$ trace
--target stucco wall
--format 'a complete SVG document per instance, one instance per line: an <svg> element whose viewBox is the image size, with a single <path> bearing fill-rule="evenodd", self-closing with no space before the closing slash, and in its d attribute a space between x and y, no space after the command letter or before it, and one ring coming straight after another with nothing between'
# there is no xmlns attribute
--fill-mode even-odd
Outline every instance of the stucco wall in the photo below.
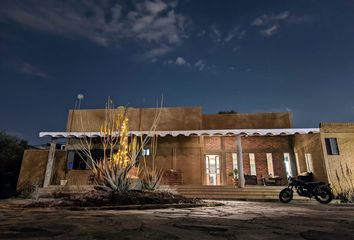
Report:
<svg viewBox="0 0 354 240"><path fill-rule="evenodd" d="M44 178L48 156L49 150L25 150L22 163L18 182L17 187L18 190L29 187L34 184L39 186L43 186ZM51 184L58 184L64 173L63 167L61 167L66 161L66 151L57 150L55 154L53 172Z"/></svg>
<svg viewBox="0 0 354 240"><path fill-rule="evenodd" d="M55 185L59 185L60 184L60 180L65 179L66 179L66 172L65 172L67 161L67 151L56 150L54 157L54 163L52 177L51 184Z"/></svg>
<svg viewBox="0 0 354 240"><path fill-rule="evenodd" d="M158 146L158 150L156 160L156 165L167 170L171 169L183 172L183 184L202 184L201 145L199 137L189 137L179 136L177 137L169 137L159 138Z"/></svg>
<svg viewBox="0 0 354 240"><path fill-rule="evenodd" d="M48 157L48 151L46 150L25 150L22 162L21 168L17 185L17 189L20 190L30 187L35 184L41 186L43 185L45 171Z"/></svg>
<svg viewBox="0 0 354 240"><path fill-rule="evenodd" d="M225 114L221 114L203 115L203 129L258 129L267 128L271 129L282 128L289 128L292 126L291 119L291 112L280 112L278 113L255 113L253 114L249 113Z"/></svg>
<svg viewBox="0 0 354 240"><path fill-rule="evenodd" d="M255 129L268 128L272 129L277 128L290 128L292 124L291 121L291 113L287 112L273 113L261 113L243 114L239 113L235 114L221 114L203 115L201 107L176 107L174 108L162 108L161 113L161 117L158 126L158 130L187 130L210 129ZM70 109L67 122L67 131L99 131L101 125L104 121L105 111L104 109L94 109L90 110L86 109L71 111ZM154 108L129 108L128 110L129 124L130 130L149 130L155 115L158 109ZM116 113L117 112L122 110L115 109Z"/></svg>
<svg viewBox="0 0 354 240"><path fill-rule="evenodd" d="M174 108L162 108L158 126L158 130L180 130L201 129L201 121L202 111L200 107L178 107ZM104 109L96 109L88 110L70 110L69 112L67 124L67 131L100 131L100 127L104 121L105 111ZM159 110L154 108L128 108L129 130L134 131L139 130L146 131L150 129L155 115ZM113 111L120 111L119 108Z"/></svg>
<svg viewBox="0 0 354 240"><path fill-rule="evenodd" d="M321 140L323 148L323 153L326 163L329 179L335 192L338 193L351 189L354 190L354 129L354 123L321 123ZM337 138L337 140L339 151L339 155L328 155L326 149L325 138Z"/></svg>
<svg viewBox="0 0 354 240"><path fill-rule="evenodd" d="M322 146L320 139L320 134L309 134L305 135L294 135L294 152L297 153L298 158L299 168L298 173L308 172L305 155L307 153L311 154L312 158L313 166L313 172L315 180L321 181L328 182L328 179L323 155Z"/></svg>

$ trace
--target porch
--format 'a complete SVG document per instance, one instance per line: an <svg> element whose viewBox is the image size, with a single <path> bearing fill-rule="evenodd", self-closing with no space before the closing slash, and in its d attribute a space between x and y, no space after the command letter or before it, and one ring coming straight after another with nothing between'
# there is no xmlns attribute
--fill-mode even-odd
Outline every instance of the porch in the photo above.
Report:
<svg viewBox="0 0 354 240"><path fill-rule="evenodd" d="M276 177L281 180L280 184L286 184L286 175L290 175L297 172L294 153L289 147L291 143L285 140L286 152L282 152L280 148L278 152L270 152L266 151L262 152L243 150L243 139L263 137L265 138L278 136L283 137L292 135L317 133L319 129L287 129L240 129L206 130L174 131L160 131L155 134L163 138L169 136L173 138L182 136L198 140L197 144L193 147L186 143L185 149L189 151L179 152L180 156L176 154L176 145L183 145L179 142L174 144L168 143L166 148L162 147L165 151L164 155L161 161L161 168L173 170L173 173L180 172L181 174L180 178L173 179L175 183L165 183L170 185L181 184L219 185L233 185L229 174L236 169L237 173L233 177L237 177L237 185L242 189L247 183L247 176L249 181L253 180L255 185L264 185L260 180L267 175L271 177ZM61 138L79 138L83 137L96 138L100 136L100 132L41 132L40 137L50 136L53 140L49 152L44 181L44 187L51 185L53 182L53 172L56 168L54 165L56 139ZM222 151L205 148L205 137L224 137L232 140L234 145L228 150L223 149ZM148 132L140 131L132 131L128 134L138 136L152 134ZM263 168L261 172L258 167L257 160L262 160ZM65 151L76 150L75 146L66 146ZM278 167L272 165L278 162ZM74 182L80 182L74 178Z"/></svg>

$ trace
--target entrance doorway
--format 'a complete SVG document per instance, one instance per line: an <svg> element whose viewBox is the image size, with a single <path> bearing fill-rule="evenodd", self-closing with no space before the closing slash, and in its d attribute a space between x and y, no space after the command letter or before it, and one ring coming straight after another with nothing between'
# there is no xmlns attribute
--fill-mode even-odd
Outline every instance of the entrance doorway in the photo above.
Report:
<svg viewBox="0 0 354 240"><path fill-rule="evenodd" d="M206 184L209 185L220 185L220 156L218 155L206 155L205 158L206 177Z"/></svg>

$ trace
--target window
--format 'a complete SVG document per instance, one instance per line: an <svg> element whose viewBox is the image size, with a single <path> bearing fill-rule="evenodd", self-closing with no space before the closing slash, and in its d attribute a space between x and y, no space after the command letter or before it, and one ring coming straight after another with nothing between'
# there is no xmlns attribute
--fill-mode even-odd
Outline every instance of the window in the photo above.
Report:
<svg viewBox="0 0 354 240"><path fill-rule="evenodd" d="M325 138L325 142L328 156L329 155L339 155L339 151L338 147L337 140L336 138Z"/></svg>
<svg viewBox="0 0 354 240"><path fill-rule="evenodd" d="M233 165L232 171L234 175L234 177L236 177L234 173L235 173L234 170L237 169L238 169L237 158L237 154L236 153L232 153L232 167Z"/></svg>
<svg viewBox="0 0 354 240"><path fill-rule="evenodd" d="M307 172L313 172L313 167L312 154L310 153L305 153L305 157L307 169Z"/></svg>
<svg viewBox="0 0 354 240"><path fill-rule="evenodd" d="M288 153L284 153L284 161L286 173L287 177L292 176L292 173L290 161L290 154Z"/></svg>
<svg viewBox="0 0 354 240"><path fill-rule="evenodd" d="M68 157L67 168L69 170L84 170L89 169L89 168L86 163L82 158L78 152L73 151L69 151L68 153ZM85 157L84 155L83 157Z"/></svg>
<svg viewBox="0 0 354 240"><path fill-rule="evenodd" d="M266 153L267 164L268 168L268 173L270 176L274 176L274 169L273 164L272 153Z"/></svg>
<svg viewBox="0 0 354 240"><path fill-rule="evenodd" d="M67 169L70 170L86 170L91 168L92 167L92 163L90 159L79 151L80 150L69 150L68 153L67 160L68 158L67 165ZM95 161L98 161L103 158L104 152L102 149L92 149L91 152L92 159ZM108 157L109 153L107 150L107 155Z"/></svg>
<svg viewBox="0 0 354 240"><path fill-rule="evenodd" d="M252 175L256 175L256 167L255 158L255 154L253 153L249 153L250 167L250 174Z"/></svg>
<svg viewBox="0 0 354 240"><path fill-rule="evenodd" d="M148 149L143 149L142 151L142 155L145 156L150 156L150 149L146 148Z"/></svg>

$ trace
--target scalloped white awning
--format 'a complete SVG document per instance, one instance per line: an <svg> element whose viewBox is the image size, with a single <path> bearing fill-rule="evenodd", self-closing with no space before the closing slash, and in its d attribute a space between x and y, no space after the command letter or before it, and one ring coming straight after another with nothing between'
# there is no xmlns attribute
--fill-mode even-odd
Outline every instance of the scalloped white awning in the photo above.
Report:
<svg viewBox="0 0 354 240"><path fill-rule="evenodd" d="M180 135L183 136L233 136L237 135L250 136L282 136L300 134L306 134L319 133L319 128L288 128L286 129L233 129L211 130L189 130L167 131L158 131L155 133L162 137L167 136L173 136L175 137ZM100 137L102 133L98 132L40 132L39 135L41 137L66 138L94 137ZM145 135L152 135L152 133L148 131L130 131L128 135L134 135L138 136Z"/></svg>

